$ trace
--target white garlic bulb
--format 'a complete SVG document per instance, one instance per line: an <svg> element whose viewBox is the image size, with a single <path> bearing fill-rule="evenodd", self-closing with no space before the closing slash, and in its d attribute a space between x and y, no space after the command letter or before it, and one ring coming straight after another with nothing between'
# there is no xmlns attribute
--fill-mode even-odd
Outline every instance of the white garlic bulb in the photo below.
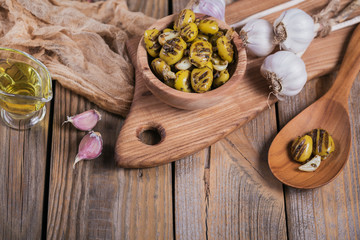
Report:
<svg viewBox="0 0 360 240"><path fill-rule="evenodd" d="M303 53L307 48L315 36L314 26L314 22L311 16L299 9L294 8L283 12L280 17L275 20L274 25L275 38L279 43L281 49L287 50L296 53Z"/></svg>
<svg viewBox="0 0 360 240"><path fill-rule="evenodd" d="M267 56L264 61L262 65L260 70L262 75L266 78L269 83L269 87L271 91L279 100L283 100L284 96L293 96L299 93L302 89L306 82L307 78L307 74L306 70L305 65L302 59L295 54L291 52L287 51L279 51L274 54Z"/></svg>
<svg viewBox="0 0 360 240"><path fill-rule="evenodd" d="M241 30L239 34L247 49L249 53L259 57L266 56L272 52L275 46L274 38L273 27L267 20L261 19L255 19L248 22Z"/></svg>

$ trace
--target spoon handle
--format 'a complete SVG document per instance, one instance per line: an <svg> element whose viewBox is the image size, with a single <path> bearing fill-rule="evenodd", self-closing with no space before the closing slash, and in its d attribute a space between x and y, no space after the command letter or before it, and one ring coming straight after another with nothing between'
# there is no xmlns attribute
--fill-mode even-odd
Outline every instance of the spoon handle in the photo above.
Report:
<svg viewBox="0 0 360 240"><path fill-rule="evenodd" d="M360 70L360 23L356 28L351 38L339 71L335 81L329 91L327 95L338 100L339 102L343 103L346 108L347 106L348 98L353 83L356 77Z"/></svg>

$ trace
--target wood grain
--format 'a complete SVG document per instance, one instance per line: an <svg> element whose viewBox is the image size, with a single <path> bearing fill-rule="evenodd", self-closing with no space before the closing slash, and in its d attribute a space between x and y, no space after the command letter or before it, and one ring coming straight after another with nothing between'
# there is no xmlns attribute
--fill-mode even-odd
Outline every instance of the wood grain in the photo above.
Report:
<svg viewBox="0 0 360 240"><path fill-rule="evenodd" d="M171 165L166 165L156 168L141 170L128 170L116 168L114 160L114 149L116 138L123 124L123 119L100 109L83 98L57 85L55 99L50 177L47 230L47 239L173 239L172 190L172 172ZM78 144L85 133L77 130L69 124L61 126L67 116L76 114L94 107L102 114L102 119L94 129L102 134L104 142L103 154L95 160L80 162L73 171L72 165L77 152ZM163 1L142 1L144 5L138 6L139 10L152 9ZM152 11L149 15L162 16L168 12L160 8L156 11ZM136 11L136 7L132 6L132 10Z"/></svg>
<svg viewBox="0 0 360 240"><path fill-rule="evenodd" d="M281 181L287 185L299 188L315 188L324 185L333 179L342 169L347 161L350 152L351 138L350 123L348 111L348 97L353 83L360 70L360 26L355 29L352 36L336 79L327 93L321 98L309 106L284 126L273 141L269 150L269 154L268 158L270 168L275 176ZM321 165L316 171L309 173L305 173L298 170L299 164L291 159L289 152L289 145L297 136L302 136L306 133L318 128L327 130L331 135L335 143L335 150Z"/></svg>
<svg viewBox="0 0 360 240"><path fill-rule="evenodd" d="M356 239L360 234L359 224L360 218L358 200L360 196L359 188L360 178L358 169L359 163L359 127L355 123L359 121L359 111L358 107L359 101L360 78L358 77L352 89L349 101L350 105L350 114L352 130L352 143L349 161L343 170L335 180L328 184L320 188L312 190L300 190L289 187L286 187L286 206L289 234L289 239ZM286 122L328 91L334 78L333 76L327 76L309 83L299 95L293 98L288 98L283 102L279 102L279 118L280 126L284 126Z"/></svg>
<svg viewBox="0 0 360 240"><path fill-rule="evenodd" d="M48 112L43 121L29 130L21 131L10 129L0 119L0 142L1 146L0 151L0 174L1 178L0 183L0 239L40 239L42 235L43 205L44 199L45 177L47 163L48 133L50 104L46 104Z"/></svg>
<svg viewBox="0 0 360 240"><path fill-rule="evenodd" d="M242 1L237 1L227 6L226 11L225 19L228 24L233 24L242 20L245 18L250 16L257 12L261 11L288 1L284 0L279 0L265 1L255 0L251 1L247 0L240 0ZM329 0L318 0L314 1L304 1L289 8L299 8L311 15L317 14L319 12L328 4ZM264 18L272 23L284 10L273 13L269 15L264 17ZM347 4L352 1L348 0L340 1L340 9L347 5ZM358 10L352 13L349 17L358 16L360 11ZM237 11L233 11L233 9L237 9Z"/></svg>
<svg viewBox="0 0 360 240"><path fill-rule="evenodd" d="M247 124L213 145L181 160L175 162L175 226L176 238L181 239L286 239L285 208L281 184L273 177L267 165L267 150L276 130L276 123L275 108L263 112ZM174 12L180 10L188 1L173 1Z"/></svg>
<svg viewBox="0 0 360 240"><path fill-rule="evenodd" d="M134 11L139 11L144 13L145 15L154 17L155 18L161 18L167 15L168 15L168 8L169 8L168 4L169 0L153 0L149 1L137 0L127 0L127 2L129 10Z"/></svg>
<svg viewBox="0 0 360 240"><path fill-rule="evenodd" d="M274 97L268 100L268 85L261 75L259 69L263 59L249 61L245 75L237 88L236 94L230 95L219 104L202 110L187 111L174 108L164 104L154 97L144 85L140 71L136 72L136 88L130 112L120 133L116 146L116 160L119 166L129 168L149 167L156 166L177 160L209 146L249 121L265 109L272 103L276 101ZM339 30L335 36L335 34L323 39L315 39L303 57L306 66L309 79L328 73L335 68L342 53L343 45L347 43L351 28ZM138 137L139 133L148 129L156 129L161 137L161 141L154 145L148 145L141 142ZM132 50L130 54L134 54L136 50Z"/></svg>
<svg viewBox="0 0 360 240"><path fill-rule="evenodd" d="M169 105L180 109L189 110L201 110L215 105L221 103L224 99L237 93L238 87L245 72L247 60L246 51L239 34L233 32L232 37L232 41L234 52L233 62L227 68L230 74L230 78L225 85L209 91L200 94L196 93L187 93L177 90L166 85L155 76L149 66L148 54L144 42L144 38L141 38L140 42L137 47L136 55L132 54L130 56L133 63L136 63L136 68L138 72L142 73L142 79L148 90L157 98ZM159 20L149 27L161 30L166 28L173 22L177 15L173 14ZM220 29L230 29L230 26L225 23L214 18L203 14L196 14L196 18L206 20L213 20L217 22Z"/></svg>

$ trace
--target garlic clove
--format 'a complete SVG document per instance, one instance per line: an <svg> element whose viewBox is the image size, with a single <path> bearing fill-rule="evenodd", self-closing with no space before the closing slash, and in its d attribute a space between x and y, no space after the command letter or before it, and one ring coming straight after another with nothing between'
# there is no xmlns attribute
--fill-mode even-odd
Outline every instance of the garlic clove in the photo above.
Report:
<svg viewBox="0 0 360 240"><path fill-rule="evenodd" d="M73 165L73 169L75 166L79 161L84 160L90 160L96 158L101 154L103 147L103 142L101 134L99 132L95 132L91 131L91 132L84 136L79 145L78 152L76 156L75 161Z"/></svg>
<svg viewBox="0 0 360 240"><path fill-rule="evenodd" d="M311 172L315 171L320 165L321 161L321 157L318 155L316 155L316 156L306 163L300 166L298 169L302 171Z"/></svg>
<svg viewBox="0 0 360 240"><path fill-rule="evenodd" d="M218 71L222 71L226 69L228 65L228 61L220 61L219 64L213 64L213 68Z"/></svg>
<svg viewBox="0 0 360 240"><path fill-rule="evenodd" d="M173 39L181 35L180 34L178 31L173 31L175 30L171 31L163 32L163 33L159 35L158 40L158 42L162 45L164 45L166 41Z"/></svg>
<svg viewBox="0 0 360 240"><path fill-rule="evenodd" d="M280 48L284 50L290 51L295 53L304 52L307 48L315 36L315 26L314 21L311 16L302 10L295 8L294 9L290 9L283 12L280 17L275 20L273 25L274 27L275 38L278 43L279 41Z"/></svg>
<svg viewBox="0 0 360 240"><path fill-rule="evenodd" d="M239 34L247 49L250 54L260 57L269 55L274 49L275 45L273 27L269 21L262 19L255 19L248 22L241 30Z"/></svg>
<svg viewBox="0 0 360 240"><path fill-rule="evenodd" d="M93 129L97 123L97 122L101 120L101 114L97 111L93 109L89 110L73 116L67 117L67 122L66 120L63 124L70 122L78 129L84 131L89 131Z"/></svg>
<svg viewBox="0 0 360 240"><path fill-rule="evenodd" d="M188 57L183 57L179 62L175 64L175 68L178 70L186 70L190 69L192 65Z"/></svg>

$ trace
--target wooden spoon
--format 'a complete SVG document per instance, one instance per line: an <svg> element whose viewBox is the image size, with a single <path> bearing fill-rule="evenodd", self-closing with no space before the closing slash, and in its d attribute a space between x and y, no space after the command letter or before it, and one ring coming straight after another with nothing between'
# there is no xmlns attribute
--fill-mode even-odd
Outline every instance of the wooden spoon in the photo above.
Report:
<svg viewBox="0 0 360 240"><path fill-rule="evenodd" d="M269 166L274 175L282 182L287 185L297 188L308 189L319 187L329 182L337 176L344 166L349 156L351 143L351 133L348 109L348 97L353 83L360 70L360 24L355 30L349 44L343 61L334 84L325 95L304 110L287 124L277 135L271 144L268 155ZM335 143L335 151L326 159L322 161L318 169L313 172L303 172L297 169L301 164L291 159L289 152L289 148L292 142L297 136L301 136L315 128L321 128L327 130L333 138Z"/></svg>

